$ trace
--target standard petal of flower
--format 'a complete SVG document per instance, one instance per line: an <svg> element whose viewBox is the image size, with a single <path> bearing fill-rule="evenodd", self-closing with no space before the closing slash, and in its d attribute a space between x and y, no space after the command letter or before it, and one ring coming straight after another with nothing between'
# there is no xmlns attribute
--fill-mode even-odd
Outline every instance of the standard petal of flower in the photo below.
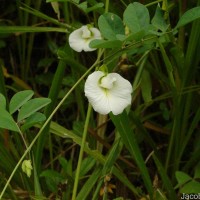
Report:
<svg viewBox="0 0 200 200"><path fill-rule="evenodd" d="M102 39L100 31L96 28L90 28L90 30L93 34L94 39Z"/></svg>
<svg viewBox="0 0 200 200"><path fill-rule="evenodd" d="M131 104L131 99L132 99L131 95L132 91L132 87L129 81L128 81L119 75L120 74L114 73L109 74L112 78L116 78L116 80L114 83L114 84L113 88L109 90L109 95L108 95L110 107L114 115L117 115L123 112L123 111L127 106Z"/></svg>
<svg viewBox="0 0 200 200"><path fill-rule="evenodd" d="M74 31L69 35L69 44L72 49L78 52L81 52L82 51L84 46L85 46L85 41L86 40L82 39L81 33L82 35L82 29L78 29Z"/></svg>
<svg viewBox="0 0 200 200"><path fill-rule="evenodd" d="M92 106L93 106L94 110L101 114L107 114L112 111L114 115L117 115L123 112L123 111L127 106L131 104L131 100L132 86L129 81L128 81L116 73L112 73L105 75L102 71L98 71L91 74L86 81L85 88L85 94Z"/></svg>
<svg viewBox="0 0 200 200"><path fill-rule="evenodd" d="M104 73L100 71L97 71L88 76L88 77L85 84L85 95L88 99L92 106L95 111L101 114L107 114L111 111L110 109L110 105L108 97L107 99L107 94L104 89L99 86L99 81L102 76L104 76Z"/></svg>

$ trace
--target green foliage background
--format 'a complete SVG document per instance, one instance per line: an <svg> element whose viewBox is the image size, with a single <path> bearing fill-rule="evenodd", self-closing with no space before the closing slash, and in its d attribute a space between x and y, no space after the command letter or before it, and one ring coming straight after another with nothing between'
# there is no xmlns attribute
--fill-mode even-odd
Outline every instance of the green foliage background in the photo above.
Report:
<svg viewBox="0 0 200 200"><path fill-rule="evenodd" d="M0 199L61 199L65 200L132 199L176 200L184 193L200 193L199 173L200 145L199 128L200 114L199 88L200 40L200 1L172 0L142 1L116 0L89 0L85 1L75 0L37 0L11 1L2 0L0 7L0 147ZM100 67L105 64L110 72L117 72L130 81L133 86L132 103L121 115L114 116L111 112L107 117L94 112L84 96L84 82L89 73ZM86 24L91 24L99 29L104 39L91 41L90 47L98 48L98 51L77 53L69 47L68 40L70 32ZM22 170L21 165L23 160L31 160L33 168L30 179Z"/></svg>

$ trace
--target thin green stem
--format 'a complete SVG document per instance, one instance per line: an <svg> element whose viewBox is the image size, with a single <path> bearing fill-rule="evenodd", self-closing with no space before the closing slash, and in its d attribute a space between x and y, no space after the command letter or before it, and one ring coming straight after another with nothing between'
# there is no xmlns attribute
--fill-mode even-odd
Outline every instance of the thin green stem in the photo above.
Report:
<svg viewBox="0 0 200 200"><path fill-rule="evenodd" d="M82 138L81 147L79 155L78 163L76 171L75 180L73 189L72 200L75 200L76 198L77 191L78 187L79 178L80 174L81 166L83 158L83 156L86 140L88 128L90 116L91 116L92 107L91 104L89 104L87 113L86 118L83 134Z"/></svg>
<svg viewBox="0 0 200 200"><path fill-rule="evenodd" d="M21 136L23 141L26 148L27 150L28 146L28 145L24 137L22 132L21 131L19 127L18 127L20 135Z"/></svg>
<svg viewBox="0 0 200 200"><path fill-rule="evenodd" d="M156 0L158 1L154 1L145 5L147 7L157 4L161 2L163 2L163 0Z"/></svg>
<svg viewBox="0 0 200 200"><path fill-rule="evenodd" d="M28 148L28 144L25 138L24 137L23 133L18 125L17 124L19 132L19 133L23 141L26 148L27 150ZM29 159L31 159L31 156L29 151Z"/></svg>
<svg viewBox="0 0 200 200"><path fill-rule="evenodd" d="M106 0L105 5L105 12L106 14L109 10L109 0Z"/></svg>
<svg viewBox="0 0 200 200"><path fill-rule="evenodd" d="M48 118L41 128L40 130L26 150L16 165L12 172L3 189L0 195L0 198L1 200L6 190L9 185L9 184L18 168L25 157L28 154L42 132L51 120L54 115L65 101L74 90L80 83L88 74L92 69L93 69L101 62L100 59L103 53L103 51L100 51L98 55L98 57L96 61L82 76L73 86L67 93L59 103Z"/></svg>

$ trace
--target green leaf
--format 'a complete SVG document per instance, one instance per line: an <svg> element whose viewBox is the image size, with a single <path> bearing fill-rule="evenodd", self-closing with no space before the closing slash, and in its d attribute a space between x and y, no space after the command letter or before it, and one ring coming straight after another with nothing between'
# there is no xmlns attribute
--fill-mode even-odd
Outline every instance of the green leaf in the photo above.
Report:
<svg viewBox="0 0 200 200"><path fill-rule="evenodd" d="M159 30L162 30L160 31L165 32L169 26L169 25L166 24L164 17L164 11L158 6L157 6L155 14L151 22L152 22L152 25Z"/></svg>
<svg viewBox="0 0 200 200"><path fill-rule="evenodd" d="M34 98L36 99L32 99L24 104L21 108L18 115L18 122L26 118L27 118L37 111L39 110L50 103L52 101L48 98Z"/></svg>
<svg viewBox="0 0 200 200"><path fill-rule="evenodd" d="M196 7L189 10L182 15L177 24L175 28L176 29L181 27L199 18L200 18L200 6L198 7Z"/></svg>
<svg viewBox="0 0 200 200"><path fill-rule="evenodd" d="M101 34L102 32L103 37L109 40L113 40L117 39L116 35L119 34L124 35L125 33L124 26L122 21L120 17L115 14L111 13L106 13L102 15L101 15L98 20L98 24Z"/></svg>
<svg viewBox="0 0 200 200"><path fill-rule="evenodd" d="M46 117L44 114L37 112L33 113L30 117L27 118L25 122L21 127L22 132L26 130L36 124L41 122L45 121Z"/></svg>
<svg viewBox="0 0 200 200"><path fill-rule="evenodd" d="M184 185L180 190L181 193L192 194L198 194L200 190L200 183L194 180L193 180L189 182Z"/></svg>
<svg viewBox="0 0 200 200"><path fill-rule="evenodd" d="M122 42L119 40L107 40L109 41L103 40L94 40L92 41L91 41L89 46L92 48L115 48L119 47L118 48L122 46Z"/></svg>
<svg viewBox="0 0 200 200"><path fill-rule="evenodd" d="M6 99L3 94L0 93L0 104L1 108L6 110Z"/></svg>
<svg viewBox="0 0 200 200"><path fill-rule="evenodd" d="M141 81L141 85L142 95L145 103L147 103L151 101L152 101L152 94L151 96L152 90L152 84L150 75L148 71L144 69L142 73Z"/></svg>
<svg viewBox="0 0 200 200"><path fill-rule="evenodd" d="M136 2L133 3L128 5L128 6L124 12L124 21L125 23L131 31L132 33L136 33L142 30L146 30L149 27L150 23L150 18L148 10L144 5Z"/></svg>
<svg viewBox="0 0 200 200"><path fill-rule="evenodd" d="M31 90L24 90L26 91L22 91L17 93L12 97L10 102L9 109L10 114L13 114L15 112L23 105L29 100L31 99L31 98L34 94L35 93Z"/></svg>
<svg viewBox="0 0 200 200"><path fill-rule="evenodd" d="M176 171L175 175L178 182L178 185L182 185L191 180L192 180L192 177L191 177L184 172L180 171Z"/></svg>
<svg viewBox="0 0 200 200"><path fill-rule="evenodd" d="M0 107L0 128L8 129L9 130L19 132L19 129L16 123L12 117L9 112L7 112L4 108Z"/></svg>

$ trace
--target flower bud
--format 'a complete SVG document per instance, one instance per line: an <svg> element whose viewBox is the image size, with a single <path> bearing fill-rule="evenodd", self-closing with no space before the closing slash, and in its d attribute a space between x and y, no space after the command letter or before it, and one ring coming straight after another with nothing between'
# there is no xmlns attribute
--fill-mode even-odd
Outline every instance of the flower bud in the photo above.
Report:
<svg viewBox="0 0 200 200"><path fill-rule="evenodd" d="M22 164L22 170L25 174L26 172L26 174L29 178L31 175L31 171L33 168L32 167L31 160L24 160Z"/></svg>

